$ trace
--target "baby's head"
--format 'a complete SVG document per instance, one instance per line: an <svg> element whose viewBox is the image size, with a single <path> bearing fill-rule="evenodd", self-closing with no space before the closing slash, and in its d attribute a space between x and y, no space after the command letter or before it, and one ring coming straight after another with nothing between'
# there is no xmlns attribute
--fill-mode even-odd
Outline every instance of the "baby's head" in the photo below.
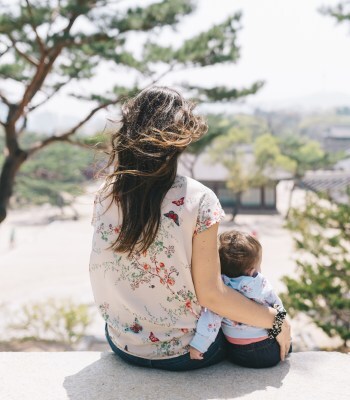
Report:
<svg viewBox="0 0 350 400"><path fill-rule="evenodd" d="M260 271L260 267L262 255L262 248L258 240L246 233L232 230L222 233L219 237L219 252L221 267L221 273L232 278L244 275L251 276L256 271Z"/></svg>

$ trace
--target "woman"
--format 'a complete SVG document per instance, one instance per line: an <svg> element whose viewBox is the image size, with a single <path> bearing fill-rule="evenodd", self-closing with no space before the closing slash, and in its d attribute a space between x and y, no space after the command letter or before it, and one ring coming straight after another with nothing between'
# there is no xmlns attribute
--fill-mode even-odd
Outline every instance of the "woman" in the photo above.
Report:
<svg viewBox="0 0 350 400"><path fill-rule="evenodd" d="M108 167L111 171L95 198L93 222L94 232L90 264L91 283L96 303L106 323L106 336L113 351L126 361L138 365L171 370L189 370L214 364L225 358L225 343L221 333L209 349L203 360L190 360L189 344L194 334L201 307L207 307L216 313L236 321L269 329L280 325L276 310L258 305L223 284L221 280L217 246L218 223L224 214L217 198L212 191L193 179L177 175L177 161L179 156L191 142L199 139L206 132L207 127L203 119L193 113L193 104L185 101L177 91L164 87L153 86L144 90L122 107L122 126L112 137L112 147ZM277 338L281 348L281 360L288 353L290 336L289 325L284 321Z"/></svg>

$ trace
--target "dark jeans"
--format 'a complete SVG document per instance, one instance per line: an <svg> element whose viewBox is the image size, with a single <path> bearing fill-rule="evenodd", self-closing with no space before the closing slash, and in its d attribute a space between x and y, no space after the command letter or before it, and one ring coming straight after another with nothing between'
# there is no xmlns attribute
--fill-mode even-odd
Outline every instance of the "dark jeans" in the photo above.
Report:
<svg viewBox="0 0 350 400"><path fill-rule="evenodd" d="M244 345L239 345L228 343L227 350L228 360L235 364L245 367L252 368L265 368L272 367L276 365L280 362L280 347L275 339L266 339L260 342ZM292 351L292 344L289 351L290 354Z"/></svg>
<svg viewBox="0 0 350 400"><path fill-rule="evenodd" d="M132 355L121 350L115 346L110 337L106 325L105 330L107 340L112 350L116 354L127 363L143 367L153 368L174 371L187 371L207 367L218 363L227 358L226 348L227 344L221 329L215 341L204 355L204 360L192 360L189 353L184 355L168 359L156 360L146 359Z"/></svg>

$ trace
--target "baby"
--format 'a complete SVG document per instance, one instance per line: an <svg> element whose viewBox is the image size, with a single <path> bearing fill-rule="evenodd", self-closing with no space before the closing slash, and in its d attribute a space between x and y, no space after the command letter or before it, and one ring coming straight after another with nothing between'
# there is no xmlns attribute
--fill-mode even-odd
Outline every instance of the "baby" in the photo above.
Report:
<svg viewBox="0 0 350 400"><path fill-rule="evenodd" d="M250 326L223 318L207 309L203 309L197 325L196 333L190 344L190 355L192 359L202 359L204 354L215 339L221 327L228 342L228 357L230 361L242 366L254 368L264 368L276 365L280 360L280 349L276 340L268 338L267 329ZM247 297L263 305L272 307L276 306L283 307L282 301L274 292L272 286L260 272L260 268L262 256L262 248L257 239L246 233L235 231L228 231L220 235L219 253L223 283L228 286L238 291Z"/></svg>

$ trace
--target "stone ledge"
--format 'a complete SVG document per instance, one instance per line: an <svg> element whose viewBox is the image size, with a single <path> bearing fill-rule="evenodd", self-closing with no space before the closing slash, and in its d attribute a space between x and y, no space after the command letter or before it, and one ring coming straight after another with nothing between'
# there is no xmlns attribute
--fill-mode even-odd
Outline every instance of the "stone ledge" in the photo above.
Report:
<svg viewBox="0 0 350 400"><path fill-rule="evenodd" d="M316 352L293 353L286 361L271 369L257 370L241 368L225 362L206 369L183 373L179 373L145 369L126 365L111 353L87 352L59 352L55 353L0 353L0 400L119 400L129 399L133 400L146 399L174 400L187 399L193 400L214 399L275 400L310 400L341 400L349 399L350 389L349 373L350 369L350 356L338 353Z"/></svg>

